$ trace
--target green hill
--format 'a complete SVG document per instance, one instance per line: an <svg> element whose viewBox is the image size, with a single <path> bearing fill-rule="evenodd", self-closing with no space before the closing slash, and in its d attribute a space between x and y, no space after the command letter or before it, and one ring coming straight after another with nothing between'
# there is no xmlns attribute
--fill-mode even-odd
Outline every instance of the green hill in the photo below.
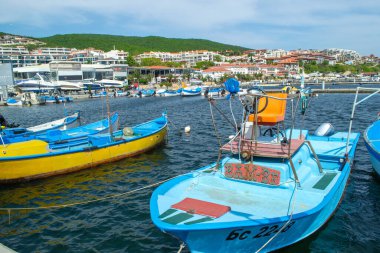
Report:
<svg viewBox="0 0 380 253"><path fill-rule="evenodd" d="M196 50L223 51L227 50L238 51L242 51L247 50L247 48L214 42L209 40L197 39L188 39L168 38L153 36L144 37L126 36L105 35L95 34L67 34L65 35L58 35L42 38L35 38L41 41L45 42L47 47L63 47L81 49L88 48L90 47L106 51L112 50L115 46L116 49L127 51L133 55L149 51L177 52L181 51Z"/></svg>

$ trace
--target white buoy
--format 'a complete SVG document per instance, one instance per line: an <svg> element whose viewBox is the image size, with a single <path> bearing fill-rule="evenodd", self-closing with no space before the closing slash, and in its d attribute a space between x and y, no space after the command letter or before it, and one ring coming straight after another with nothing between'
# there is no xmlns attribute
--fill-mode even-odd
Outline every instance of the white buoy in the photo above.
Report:
<svg viewBox="0 0 380 253"><path fill-rule="evenodd" d="M184 129L185 133L190 133L191 129L191 127L190 126L186 126Z"/></svg>

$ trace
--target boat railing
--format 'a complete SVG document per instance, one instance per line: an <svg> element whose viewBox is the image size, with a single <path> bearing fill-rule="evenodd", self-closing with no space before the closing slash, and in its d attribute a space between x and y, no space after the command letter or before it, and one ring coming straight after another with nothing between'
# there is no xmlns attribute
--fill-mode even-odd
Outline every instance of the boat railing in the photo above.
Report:
<svg viewBox="0 0 380 253"><path fill-rule="evenodd" d="M283 98L269 95L267 94L263 94L260 93L256 94L248 94L244 96L250 96L254 97L255 101L255 112L259 111L258 110L258 106L259 106L258 100L263 98L267 99L269 98L281 101L290 101L291 103L291 126L290 130L289 137L284 140L288 142L288 157L289 159L292 154L291 150L292 144L292 136L295 124L295 113L297 109L301 95L299 94L295 94L295 96L287 97ZM251 135L253 139L248 141L255 144L260 143L265 143L261 141L260 141L255 137L258 135L252 132L258 130L258 113L254 113L255 118L254 122L254 126L252 127L252 131ZM297 99L297 102L295 107L294 105L294 100ZM277 144L282 144L278 138L278 142ZM277 122L277 128L279 131L279 125ZM303 137L300 135L299 140ZM278 131L277 136L278 137L279 133ZM242 134L241 137L243 137Z"/></svg>
<svg viewBox="0 0 380 253"><path fill-rule="evenodd" d="M349 125L348 136L347 134L346 150L345 155L347 160L348 156L348 149L350 141L350 138L352 127L355 111L357 106L368 99L377 94L380 94L380 88L373 88L361 87L357 87L354 101L351 114ZM358 99L358 95L361 90L364 91L374 91L367 95L363 98L359 100Z"/></svg>
<svg viewBox="0 0 380 253"><path fill-rule="evenodd" d="M6 145L2 137L2 134L0 130L0 137L2 144L5 149Z"/></svg>
<svg viewBox="0 0 380 253"><path fill-rule="evenodd" d="M218 157L216 168L219 168L220 161L223 151L230 151L231 153L235 153L239 155L239 159L243 158L252 160L254 156L270 157L275 158L290 158L294 151L298 149L301 145L300 143L296 143L297 145L291 151L291 140L295 117L294 116L295 112L294 107L294 99L298 97L293 97L285 98L273 96L260 93L262 94L250 94L244 95L253 97L253 101L251 98L252 105L254 112L258 112L258 100L266 97L265 99L271 98L273 99L292 102L292 126L290 133L289 140L283 137L283 140L279 140L279 129L277 132L277 142L264 141L257 138L258 124L258 117L257 113L253 113L255 117L253 124L248 127L248 132L245 128L245 124L248 120L249 116L251 113L246 111L243 119L241 128L237 130L236 134L230 139L228 143L220 147ZM296 182L300 185L297 173L293 163L289 162ZM252 131L250 134L250 138L245 138L245 135L250 131L249 127L252 127ZM280 127L279 122L277 124L277 130ZM242 97L239 98L243 105ZM288 148L287 152L284 148ZM267 104L270 101L266 101Z"/></svg>

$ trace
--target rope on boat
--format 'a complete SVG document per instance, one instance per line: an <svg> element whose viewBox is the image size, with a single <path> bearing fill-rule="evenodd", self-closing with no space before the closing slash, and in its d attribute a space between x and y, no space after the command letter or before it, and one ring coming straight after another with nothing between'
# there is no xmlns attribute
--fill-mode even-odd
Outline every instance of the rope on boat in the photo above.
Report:
<svg viewBox="0 0 380 253"><path fill-rule="evenodd" d="M168 121L172 126L173 124L173 126L177 131L181 132L182 131L178 128L177 127L171 120L170 121L168 117L167 119Z"/></svg>
<svg viewBox="0 0 380 253"><path fill-rule="evenodd" d="M232 98L229 99L229 104L231 112L235 125L235 130L238 131L238 128L236 120L232 109Z"/></svg>
<svg viewBox="0 0 380 253"><path fill-rule="evenodd" d="M178 175L173 177L172 177L152 184L132 190L127 192L115 194L103 197L85 201L79 202L75 202L66 204L54 205L46 206L30 207L26 207L4 208L0 208L0 211L4 211L8 212L8 222L10 225L11 217L11 211L29 211L47 209L55 209L69 207L87 204L106 200L110 199L124 196L150 188L161 184L177 177L181 176L183 175Z"/></svg>
<svg viewBox="0 0 380 253"><path fill-rule="evenodd" d="M211 106L212 105L226 120L235 130L236 127L236 123L235 126L233 122L231 122L231 120L216 106L215 101L216 100L210 99L208 100Z"/></svg>
<svg viewBox="0 0 380 253"><path fill-rule="evenodd" d="M218 140L219 148L221 148L222 147L221 140L220 136L219 136L216 126L214 117L212 107L212 103L211 101L209 102L211 115L212 121L212 122L214 129L215 134Z"/></svg>
<svg viewBox="0 0 380 253"><path fill-rule="evenodd" d="M295 181L294 179L295 186L294 184L294 190L291 198L292 200L292 210L289 216L289 218L287 222L269 239L262 247L255 252L255 253L259 253L261 251L273 240L278 236L278 234L282 232L288 225L291 222L295 207L295 203L297 188L298 188L296 179Z"/></svg>
<svg viewBox="0 0 380 253"><path fill-rule="evenodd" d="M182 251L185 247L185 243L183 241L180 246L178 251L177 252L177 253L181 253Z"/></svg>

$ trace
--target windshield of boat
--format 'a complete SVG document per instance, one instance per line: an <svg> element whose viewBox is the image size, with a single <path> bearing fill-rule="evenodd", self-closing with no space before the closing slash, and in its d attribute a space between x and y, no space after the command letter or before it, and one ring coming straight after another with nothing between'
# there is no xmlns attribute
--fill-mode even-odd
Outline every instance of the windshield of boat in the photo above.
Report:
<svg viewBox="0 0 380 253"><path fill-rule="evenodd" d="M41 74L37 74L31 79L34 80L38 80L49 81L49 78L46 76Z"/></svg>

